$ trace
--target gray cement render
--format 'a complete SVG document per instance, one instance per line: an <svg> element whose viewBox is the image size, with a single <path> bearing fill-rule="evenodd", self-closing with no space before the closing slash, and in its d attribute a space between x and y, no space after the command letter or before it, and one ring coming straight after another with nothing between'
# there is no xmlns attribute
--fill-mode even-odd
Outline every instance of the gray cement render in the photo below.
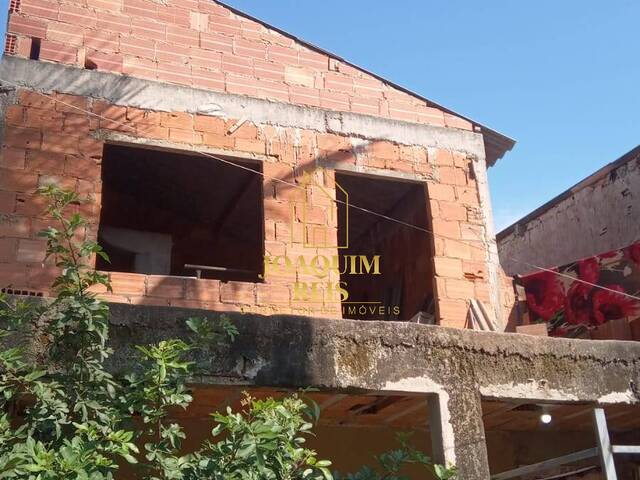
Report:
<svg viewBox="0 0 640 480"><path fill-rule="evenodd" d="M446 128L393 120L372 116L327 110L225 93L216 92L103 72L88 70L52 63L28 60L5 55L0 64L0 81L46 93L57 92L84 96L106 100L114 104L158 111L180 111L233 118L245 117L257 124L262 124L307 129L369 139L385 139L403 144L450 149L469 153L485 160L482 134L453 128Z"/></svg>
<svg viewBox="0 0 640 480"><path fill-rule="evenodd" d="M312 386L317 388L343 392L379 391L436 394L439 401L445 459L458 465L461 479L469 480L490 478L480 402L481 397L561 402L586 402L596 404L640 403L640 343L609 341L586 341L469 331L406 323L386 322L362 322L290 316L263 316L252 314L228 314L240 331L239 337L232 345L198 358L208 373L194 381L202 385L239 384L294 388ZM165 307L153 307L112 304L112 342L116 351L112 359L115 370L131 369L131 345L152 342L165 338L188 335L183 320L191 316L218 318L221 313Z"/></svg>

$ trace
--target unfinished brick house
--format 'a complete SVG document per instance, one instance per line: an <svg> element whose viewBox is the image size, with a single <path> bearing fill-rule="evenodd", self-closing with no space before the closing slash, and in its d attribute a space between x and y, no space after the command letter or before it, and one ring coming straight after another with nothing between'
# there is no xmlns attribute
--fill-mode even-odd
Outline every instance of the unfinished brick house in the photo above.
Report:
<svg viewBox="0 0 640 480"><path fill-rule="evenodd" d="M414 428L435 458L459 465L462 479L477 479L589 445L602 437L574 433L592 427L588 416L559 430L537 431L536 414L549 402L574 402L562 410L570 420L600 404L623 420L610 429L624 441L637 433L636 410L640 352L637 345L589 346L567 341L450 330L414 324L335 321L339 319L413 321L464 329L471 300L480 302L503 331L513 304L511 288L498 263L486 171L513 146L513 140L222 3L206 0L12 0L1 78L0 235L0 286L10 293L47 296L57 268L44 260L45 244L35 234L49 223L36 187L53 182L91 196L78 210L92 223L86 235L102 243L112 262L96 261L97 268L110 272L113 293L98 292L112 302L117 368L127 367L126 347L183 331L179 320L195 312L213 317L225 312L237 322L242 336L196 391L196 408L182 420L201 430L203 412L237 400L238 385L253 385L271 393L309 385L323 390L316 395L326 414L323 446L343 467L390 443L394 429ZM505 446L526 444L536 429L538 450L524 454L515 447L503 456ZM362 453L346 452L332 435L363 445ZM561 449L543 448L547 437L566 439ZM503 425L518 424L516 434Z"/></svg>

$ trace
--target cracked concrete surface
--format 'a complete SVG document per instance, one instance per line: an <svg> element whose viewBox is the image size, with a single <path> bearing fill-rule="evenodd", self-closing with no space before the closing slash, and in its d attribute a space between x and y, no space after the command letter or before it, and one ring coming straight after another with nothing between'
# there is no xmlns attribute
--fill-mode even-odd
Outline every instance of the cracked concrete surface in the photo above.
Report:
<svg viewBox="0 0 640 480"><path fill-rule="evenodd" d="M362 322L290 316L263 316L252 314L227 314L241 331L238 339L228 348L200 359L208 373L195 381L201 384L239 384L294 388L311 386L322 389L345 392L380 391L436 393L440 399L445 458L456 461L463 479L486 479L489 474L480 400L483 397L563 402L610 403L640 403L640 344L631 342L601 341L597 342L482 332L396 322ZM112 304L112 339L116 351L112 361L116 369L130 368L130 343L147 343L170 337L188 335L183 319L193 316L219 317L222 313L164 307L153 307Z"/></svg>

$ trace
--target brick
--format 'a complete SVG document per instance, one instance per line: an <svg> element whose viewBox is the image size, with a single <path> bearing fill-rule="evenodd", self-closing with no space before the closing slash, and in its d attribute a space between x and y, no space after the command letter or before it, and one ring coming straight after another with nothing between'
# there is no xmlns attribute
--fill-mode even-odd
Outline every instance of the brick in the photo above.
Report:
<svg viewBox="0 0 640 480"><path fill-rule="evenodd" d="M435 257L433 261L434 261L434 266L435 274L440 277L457 278L463 278L462 260L453 258L441 257Z"/></svg>
<svg viewBox="0 0 640 480"><path fill-rule="evenodd" d="M50 20L57 20L60 5L56 2L47 0L29 0L20 3L20 13L28 16L32 16L42 18L46 18Z"/></svg>
<svg viewBox="0 0 640 480"><path fill-rule="evenodd" d="M447 278L445 281L446 285L446 297L453 299L463 299L465 300L475 298L475 287L474 282L468 280L452 279Z"/></svg>
<svg viewBox="0 0 640 480"><path fill-rule="evenodd" d="M175 299L184 298L185 294L185 279L181 278L173 277L162 275L146 275L146 286L145 295L153 297L168 298Z"/></svg>
<svg viewBox="0 0 640 480"><path fill-rule="evenodd" d="M373 115L377 115L379 112L379 102L377 99L358 97L351 97L350 101L350 105L351 111L362 114Z"/></svg>
<svg viewBox="0 0 640 480"><path fill-rule="evenodd" d="M228 136L209 132L203 132L203 143L208 146L226 149L230 149L234 147L235 143L233 138Z"/></svg>
<svg viewBox="0 0 640 480"><path fill-rule="evenodd" d="M194 129L201 132L208 132L220 134L224 134L226 131L226 125L224 120L220 118L200 115L196 115L194 118Z"/></svg>
<svg viewBox="0 0 640 480"><path fill-rule="evenodd" d="M327 70L329 62L329 57L326 55L306 48L302 48L298 53L299 63L301 65L310 67L316 70Z"/></svg>
<svg viewBox="0 0 640 480"><path fill-rule="evenodd" d="M234 142L235 148L241 151L262 154L266 154L266 146L264 140L257 140L251 139L237 138Z"/></svg>
<svg viewBox="0 0 640 480"><path fill-rule="evenodd" d="M144 39L135 37L123 36L120 39L120 52L124 55L133 55L140 58L153 59L155 58L155 53L156 41L152 39Z"/></svg>
<svg viewBox="0 0 640 480"><path fill-rule="evenodd" d="M318 89L299 86L289 86L290 98L291 103L299 103L301 104L319 107L320 105L320 90Z"/></svg>
<svg viewBox="0 0 640 480"><path fill-rule="evenodd" d="M465 328L468 312L468 306L467 301L455 299L439 299L437 304L438 308L438 316L440 320L440 325L442 326L454 328Z"/></svg>
<svg viewBox="0 0 640 480"><path fill-rule="evenodd" d="M146 284L146 276L141 274L116 272L112 272L109 274L113 293L116 295L134 295L141 296L145 294Z"/></svg>
<svg viewBox="0 0 640 480"><path fill-rule="evenodd" d="M194 124L193 115L185 112L170 112L162 114L160 122L161 126L172 128L178 128L186 130L193 129Z"/></svg>
<svg viewBox="0 0 640 480"><path fill-rule="evenodd" d="M157 63L151 60L125 55L123 62L123 73L145 78L149 78L153 79L157 78Z"/></svg>
<svg viewBox="0 0 640 480"><path fill-rule="evenodd" d="M119 34L115 32L94 30L85 31L84 36L84 46L102 52L117 52L119 48Z"/></svg>
<svg viewBox="0 0 640 480"><path fill-rule="evenodd" d="M30 192L35 190L38 185L38 178L37 174L27 173L23 171L12 170L1 168L0 171L0 190L19 192Z"/></svg>
<svg viewBox="0 0 640 480"><path fill-rule="evenodd" d="M257 89L256 93L258 97L264 98L271 99L288 102L290 97L289 90L288 86L282 82L270 82L265 80L261 80L257 85Z"/></svg>
<svg viewBox="0 0 640 480"><path fill-rule="evenodd" d="M374 141L367 146L367 151L370 156L385 159L391 160L399 158L399 147L391 142L383 141Z"/></svg>
<svg viewBox="0 0 640 480"><path fill-rule="evenodd" d="M123 13L131 15L133 17L150 18L150 19L155 17L157 13L158 9L158 3L150 1L142 0L123 0L122 9Z"/></svg>
<svg viewBox="0 0 640 480"><path fill-rule="evenodd" d="M237 75L230 73L226 73L225 78L225 90L230 93L244 95L256 96L257 92L257 81L252 77ZM223 71L225 68L223 65Z"/></svg>
<svg viewBox="0 0 640 480"><path fill-rule="evenodd" d="M199 36L198 32L190 29L177 26L173 25L168 25L166 33L167 42L173 44L195 46L199 46Z"/></svg>
<svg viewBox="0 0 640 480"><path fill-rule="evenodd" d="M46 40L41 41L40 60L46 60L69 64L75 64L77 60L78 49L76 47L70 46L57 42Z"/></svg>
<svg viewBox="0 0 640 480"><path fill-rule="evenodd" d="M10 125L17 126L23 126L25 118L25 109L20 105L9 105L5 112L5 122Z"/></svg>
<svg viewBox="0 0 640 480"><path fill-rule="evenodd" d="M21 170L25 168L26 150L22 149L10 148L3 148L0 154L0 166L4 168L16 170Z"/></svg>
<svg viewBox="0 0 640 480"><path fill-rule="evenodd" d="M234 303L250 305L255 305L255 293L254 284L241 282L228 282L222 284L220 288L221 300L224 303Z"/></svg>
<svg viewBox="0 0 640 480"><path fill-rule="evenodd" d="M197 67L205 69L211 69L220 71L222 67L222 53L204 50L196 46L197 47L189 47L188 56L189 54L189 62L192 67Z"/></svg>
<svg viewBox="0 0 640 480"><path fill-rule="evenodd" d="M70 95L57 93L54 97L55 99L55 107L56 111L77 114L84 113L80 111L88 110L88 102L86 97L79 96L75 95Z"/></svg>
<svg viewBox="0 0 640 480"><path fill-rule="evenodd" d="M169 139L175 141L184 143L197 144L202 143L202 134L189 130L174 128L169 128Z"/></svg>
<svg viewBox="0 0 640 480"><path fill-rule="evenodd" d="M38 263L43 262L46 254L46 240L41 240L19 239L18 246L16 253L16 261L22 263Z"/></svg>
<svg viewBox="0 0 640 480"><path fill-rule="evenodd" d="M79 6L68 4L59 4L59 14L58 19L62 22L69 23L73 25L81 25L87 28L94 28L97 23L97 14L93 11Z"/></svg>
<svg viewBox="0 0 640 480"><path fill-rule="evenodd" d="M18 240L13 238L0 238L0 263L10 262L15 260L17 248Z"/></svg>
<svg viewBox="0 0 640 480"><path fill-rule="evenodd" d="M329 72L324 72L324 88L350 94L354 94L354 88L353 79L345 75L339 73Z"/></svg>
<svg viewBox="0 0 640 480"><path fill-rule="evenodd" d="M333 110L346 111L350 111L350 98L347 94L322 90L320 92L320 107Z"/></svg>
<svg viewBox="0 0 640 480"><path fill-rule="evenodd" d="M202 279L193 279L187 278L185 281L185 298L188 300L196 300L206 302L220 303L220 280Z"/></svg>
<svg viewBox="0 0 640 480"><path fill-rule="evenodd" d="M199 36L199 44L200 48L208 50L212 50L217 52L221 52L229 54L233 53L233 38L215 33L201 32Z"/></svg>
<svg viewBox="0 0 640 480"><path fill-rule="evenodd" d="M30 128L12 127L7 127L5 133L4 144L9 147L24 148L39 148L41 144L41 135L40 130Z"/></svg>
<svg viewBox="0 0 640 480"><path fill-rule="evenodd" d="M246 139L258 139L258 129L252 122L246 121L236 130L229 134L235 138ZM236 119L227 123L227 128L229 129L234 128L237 123Z"/></svg>
<svg viewBox="0 0 640 480"><path fill-rule="evenodd" d="M68 135L50 134L52 133L45 132L43 136L42 147L42 151L48 152L70 154L79 154L79 138L74 136Z"/></svg>
<svg viewBox="0 0 640 480"><path fill-rule="evenodd" d="M136 33L136 35L140 37L162 41L166 41L167 37L167 31L166 26L156 22L150 21L146 19L133 17L131 21L131 30Z"/></svg>
<svg viewBox="0 0 640 480"><path fill-rule="evenodd" d="M225 91L225 78L224 74L220 72L216 72L196 67L192 67L192 82L194 86L219 91Z"/></svg>
<svg viewBox="0 0 640 480"><path fill-rule="evenodd" d="M225 72L229 72L249 76L253 76L253 64L250 59L237 57L231 54L222 53L222 70Z"/></svg>
<svg viewBox="0 0 640 480"><path fill-rule="evenodd" d="M16 194L13 192L0 191L0 214L9 214L14 213L16 204Z"/></svg>
<svg viewBox="0 0 640 480"><path fill-rule="evenodd" d="M189 64L173 65L159 61L157 71L157 75L159 80L176 83L185 84L191 84L191 70Z"/></svg>
<svg viewBox="0 0 640 480"><path fill-rule="evenodd" d="M240 35L242 31L241 28L241 22L235 18L225 17L217 15L211 15L209 18L209 31L219 33L234 35Z"/></svg>
<svg viewBox="0 0 640 480"><path fill-rule="evenodd" d="M291 299L289 287L281 285L265 284L259 284L257 287L257 304L260 305L283 305L281 306L289 305Z"/></svg>
<svg viewBox="0 0 640 480"><path fill-rule="evenodd" d="M448 127L461 129L468 130L472 130L472 123L466 120L448 113L444 114L445 125Z"/></svg>
<svg viewBox="0 0 640 480"><path fill-rule="evenodd" d="M455 202L441 201L439 204L439 212L440 217L446 220L450 220L467 221L467 208L459 203Z"/></svg>
<svg viewBox="0 0 640 480"><path fill-rule="evenodd" d="M39 93L34 91L26 90L20 90L18 97L18 103L25 107L32 107L40 109L55 109L55 101L47 95Z"/></svg>
<svg viewBox="0 0 640 480"><path fill-rule="evenodd" d="M26 159L26 167L29 172L32 173L60 174L64 171L65 159L64 154L51 152L46 152L35 150L33 150L28 152Z"/></svg>
<svg viewBox="0 0 640 480"><path fill-rule="evenodd" d="M436 149L434 157L436 165L441 166L453 166L454 164L452 152L442 149Z"/></svg>
<svg viewBox="0 0 640 480"><path fill-rule="evenodd" d="M442 239L443 243L443 252L447 257L464 259L467 260L473 258L472 251L472 247L468 244L462 241L449 239Z"/></svg>
<svg viewBox="0 0 640 480"><path fill-rule="evenodd" d="M431 125L437 126L444 127L445 125L444 113L440 110L436 108L424 106L417 106L417 110L418 120L421 123L425 123Z"/></svg>
<svg viewBox="0 0 640 480"><path fill-rule="evenodd" d="M64 170L65 175L72 176L84 179L93 180L100 178L101 170L101 165L99 161L93 158L89 158L80 156L67 155L65 159Z"/></svg>
<svg viewBox="0 0 640 480"><path fill-rule="evenodd" d="M391 100L388 102L389 108L389 113L390 117L401 120L411 122L416 122L418 119L418 114L415 105L409 102L404 102Z"/></svg>
<svg viewBox="0 0 640 480"><path fill-rule="evenodd" d="M0 264L0 288L5 288L9 287L14 288L26 288L27 284L27 267L24 265L15 264Z"/></svg>
<svg viewBox="0 0 640 480"><path fill-rule="evenodd" d="M130 34L132 30L132 21L130 16L126 15L102 12L97 12L97 28L100 30L105 30L125 34Z"/></svg>
<svg viewBox="0 0 640 480"><path fill-rule="evenodd" d="M462 262L463 273L465 278L476 279L482 279L486 278L486 266L485 262L477 261L466 260Z"/></svg>
<svg viewBox="0 0 640 480"><path fill-rule="evenodd" d="M460 230L460 226L459 222L455 221L443 220L439 218L432 218L432 228L435 234L438 235L455 239L459 239L461 236Z"/></svg>
<svg viewBox="0 0 640 480"><path fill-rule="evenodd" d="M64 115L63 124L63 131L77 135L83 134L89 135L90 131L90 120L87 115L81 114L83 115L77 114L69 113Z"/></svg>
<svg viewBox="0 0 640 480"><path fill-rule="evenodd" d="M456 199L454 187L435 183L429 183L427 187L428 191L428 195L430 199L437 200L441 200L455 203Z"/></svg>
<svg viewBox="0 0 640 480"><path fill-rule="evenodd" d="M194 12L189 12L190 26L191 29L200 32L206 31L208 27L209 18L208 14L200 12Z"/></svg>
<svg viewBox="0 0 640 480"><path fill-rule="evenodd" d="M233 51L235 55L248 58L265 60L267 55L267 46L260 42L235 37L234 40Z"/></svg>
<svg viewBox="0 0 640 480"><path fill-rule="evenodd" d="M284 79L285 83L292 85L298 85L313 88L315 84L314 72L310 68L288 65L284 65Z"/></svg>
<svg viewBox="0 0 640 480"><path fill-rule="evenodd" d="M299 60L298 51L293 48L276 45L269 45L267 52L267 59L279 64L286 65L299 65Z"/></svg>
<svg viewBox="0 0 640 480"><path fill-rule="evenodd" d="M9 16L9 24L8 22L7 32L19 34L30 37L41 38L45 38L46 32L46 23L43 21L25 17L14 13Z"/></svg>
<svg viewBox="0 0 640 480"><path fill-rule="evenodd" d="M254 68L255 76L260 79L265 79L274 81L285 82L285 66L272 62L259 59L254 59Z"/></svg>
<svg viewBox="0 0 640 480"><path fill-rule="evenodd" d="M72 25L64 23L54 22L49 22L47 26L46 38L49 40L58 42L69 45L79 46L83 44L83 34L81 29L79 29L77 25Z"/></svg>
<svg viewBox="0 0 640 480"><path fill-rule="evenodd" d="M4 215L0 217L0 236L24 238L28 238L30 235L31 224L29 219L25 217L14 215Z"/></svg>

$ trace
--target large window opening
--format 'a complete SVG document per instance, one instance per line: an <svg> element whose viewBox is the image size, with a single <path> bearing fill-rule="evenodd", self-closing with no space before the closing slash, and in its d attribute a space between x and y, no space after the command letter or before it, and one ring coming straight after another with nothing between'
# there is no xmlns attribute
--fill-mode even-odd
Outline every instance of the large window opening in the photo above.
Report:
<svg viewBox="0 0 640 480"><path fill-rule="evenodd" d="M257 162L228 158L224 159L251 170L239 168L208 157L166 151L114 145L105 145L102 172L102 207L98 239L110 258L110 264L98 257L96 265L98 269L109 271L184 276L195 276L198 270L202 278L212 278L224 280L257 281L263 269L263 200L261 176L261 165Z"/></svg>
<svg viewBox="0 0 640 480"><path fill-rule="evenodd" d="M417 321L424 323L434 323L434 307L431 238L424 232L364 211L355 206L425 229L429 229L428 212L426 188L424 184L336 172L335 179L341 188L337 189L337 199L351 205L347 212L343 204L338 203L338 238L344 238L348 232L348 248L340 249L340 255L367 256L369 261L379 254L380 274L359 274L342 267L340 278L341 282L346 282L349 298L342 306L343 317L351 319Z"/></svg>

